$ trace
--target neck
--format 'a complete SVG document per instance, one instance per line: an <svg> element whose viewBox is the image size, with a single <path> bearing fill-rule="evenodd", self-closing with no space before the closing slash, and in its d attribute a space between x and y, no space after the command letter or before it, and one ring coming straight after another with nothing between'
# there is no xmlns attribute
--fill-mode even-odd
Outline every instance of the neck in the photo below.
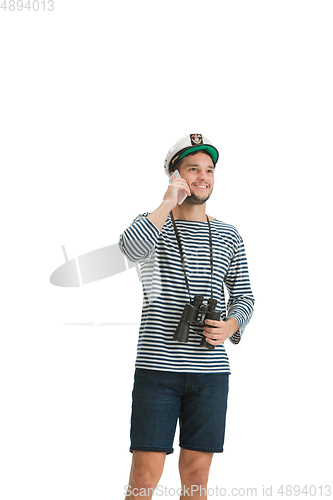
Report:
<svg viewBox="0 0 333 500"><path fill-rule="evenodd" d="M189 220L196 221L200 221L207 222L206 213L206 203L199 205L193 205L186 203L186 199L181 205L177 205L172 211L175 219Z"/></svg>

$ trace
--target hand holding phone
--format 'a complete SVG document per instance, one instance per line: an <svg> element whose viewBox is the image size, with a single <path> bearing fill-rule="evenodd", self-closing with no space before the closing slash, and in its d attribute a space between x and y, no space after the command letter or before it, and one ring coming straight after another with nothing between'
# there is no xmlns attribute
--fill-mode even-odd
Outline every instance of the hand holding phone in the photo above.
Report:
<svg viewBox="0 0 333 500"><path fill-rule="evenodd" d="M178 205L181 205L186 198L187 196L186 192L183 190L182 190L178 192ZM169 180L170 185L173 177L180 178L182 178L181 177L178 170L175 170Z"/></svg>

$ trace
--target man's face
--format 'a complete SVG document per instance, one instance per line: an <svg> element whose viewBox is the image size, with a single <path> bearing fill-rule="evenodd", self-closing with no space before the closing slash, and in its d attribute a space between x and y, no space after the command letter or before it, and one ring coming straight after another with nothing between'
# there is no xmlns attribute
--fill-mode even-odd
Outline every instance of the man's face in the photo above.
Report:
<svg viewBox="0 0 333 500"><path fill-rule="evenodd" d="M198 153L194 155L187 156L183 159L179 169L179 172L182 178L186 180L189 186L191 192L191 196L186 198L185 202L189 204L203 204L208 200L212 192L214 184L214 165L210 156L203 153Z"/></svg>

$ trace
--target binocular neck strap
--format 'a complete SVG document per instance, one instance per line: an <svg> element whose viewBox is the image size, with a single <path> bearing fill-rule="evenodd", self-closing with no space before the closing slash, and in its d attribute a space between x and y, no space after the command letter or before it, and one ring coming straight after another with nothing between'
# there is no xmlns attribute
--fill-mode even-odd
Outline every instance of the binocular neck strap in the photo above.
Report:
<svg viewBox="0 0 333 500"><path fill-rule="evenodd" d="M186 272L184 258L184 252L182 246L181 240L179 234L174 218L172 211L170 211L170 215L173 225L178 245L179 249L182 267L185 279L186 286L191 300L191 296L189 286L189 284ZM210 254L211 277L211 298L213 298L213 289L212 285L213 277L213 253L212 238L210 222L208 216L206 215L209 231Z"/></svg>

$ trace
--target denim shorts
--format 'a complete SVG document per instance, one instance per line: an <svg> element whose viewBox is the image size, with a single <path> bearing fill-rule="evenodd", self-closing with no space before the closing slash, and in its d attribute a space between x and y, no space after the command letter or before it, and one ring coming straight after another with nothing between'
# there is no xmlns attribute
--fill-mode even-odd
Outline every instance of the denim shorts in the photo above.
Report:
<svg viewBox="0 0 333 500"><path fill-rule="evenodd" d="M173 443L177 422L179 417L180 440L179 447L186 449L214 453L223 451L229 380L229 373L186 373L162 371L136 368L132 395L131 438L130 451L137 450L164 452L168 454L174 452Z"/></svg>

